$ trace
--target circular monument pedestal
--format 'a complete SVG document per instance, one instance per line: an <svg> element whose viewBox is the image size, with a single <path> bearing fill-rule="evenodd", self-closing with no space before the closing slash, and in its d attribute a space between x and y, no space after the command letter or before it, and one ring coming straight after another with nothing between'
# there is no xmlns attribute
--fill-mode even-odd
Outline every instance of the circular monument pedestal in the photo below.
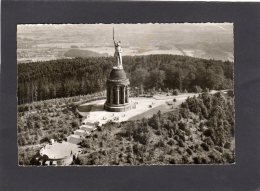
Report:
<svg viewBox="0 0 260 191"><path fill-rule="evenodd" d="M105 103L104 108L105 110L113 112L123 112L127 111L131 109L131 105L129 104L114 105L114 104L112 105L108 103Z"/></svg>
<svg viewBox="0 0 260 191"><path fill-rule="evenodd" d="M114 67L111 72L108 80L107 81L107 98L104 107L105 110L115 112L123 112L131 109L131 105L129 103L129 80L126 76L125 72L122 68L118 68Z"/></svg>

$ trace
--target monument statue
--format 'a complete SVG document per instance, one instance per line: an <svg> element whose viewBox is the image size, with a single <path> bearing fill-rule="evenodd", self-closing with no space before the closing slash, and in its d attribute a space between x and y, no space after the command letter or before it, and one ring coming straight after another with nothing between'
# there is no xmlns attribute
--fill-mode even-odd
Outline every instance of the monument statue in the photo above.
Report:
<svg viewBox="0 0 260 191"><path fill-rule="evenodd" d="M121 41L115 41L114 36L114 27L113 30L113 38L115 49L114 57L116 58L116 62L114 66L114 68L123 69L122 60L122 54Z"/></svg>
<svg viewBox="0 0 260 191"><path fill-rule="evenodd" d="M123 68L122 61L122 51L120 41L115 41L114 36L114 27L113 29L113 40L115 48L115 62L106 83L106 101L104 105L104 109L108 111L115 112L124 112L130 110L132 107L129 100L130 92L130 83L125 72Z"/></svg>

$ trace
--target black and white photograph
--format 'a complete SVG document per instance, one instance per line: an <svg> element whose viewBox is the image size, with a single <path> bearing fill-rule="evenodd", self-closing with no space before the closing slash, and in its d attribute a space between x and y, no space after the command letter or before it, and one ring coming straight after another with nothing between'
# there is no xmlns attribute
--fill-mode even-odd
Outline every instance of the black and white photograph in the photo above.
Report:
<svg viewBox="0 0 260 191"><path fill-rule="evenodd" d="M17 24L17 137L18 157L17 162L19 166L131 166L148 165L209 165L213 164L226 165L235 164L235 133L234 80L234 44L233 23L189 23L103 24Z"/></svg>

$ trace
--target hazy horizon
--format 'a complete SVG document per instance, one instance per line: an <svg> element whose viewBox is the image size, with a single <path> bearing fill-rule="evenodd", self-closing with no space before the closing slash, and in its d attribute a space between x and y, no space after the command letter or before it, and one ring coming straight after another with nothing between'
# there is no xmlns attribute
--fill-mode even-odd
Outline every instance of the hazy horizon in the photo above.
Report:
<svg viewBox="0 0 260 191"><path fill-rule="evenodd" d="M30 24L17 26L17 56L18 62L28 61L47 60L63 58L65 53L72 48L76 48L80 50L85 50L107 55L112 56L114 52L112 36L114 26L115 34L115 39L122 41L123 55L130 55L169 54L183 55L202 58L234 61L233 46L233 23L192 23L151 24Z"/></svg>

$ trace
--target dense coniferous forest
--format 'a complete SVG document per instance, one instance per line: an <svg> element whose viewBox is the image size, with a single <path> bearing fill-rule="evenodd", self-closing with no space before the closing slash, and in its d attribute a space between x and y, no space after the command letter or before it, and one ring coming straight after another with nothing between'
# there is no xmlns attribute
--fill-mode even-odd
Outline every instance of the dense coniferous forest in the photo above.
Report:
<svg viewBox="0 0 260 191"><path fill-rule="evenodd" d="M162 114L160 111L151 118L134 121L130 121L118 123L108 123L99 128L91 137L87 137L81 144L84 149L83 154L79 156L78 164L87 165L131 165L154 164L185 164L234 163L234 100L232 95L217 93L213 95L205 92L196 97L191 97L181 104L181 106L174 111Z"/></svg>
<svg viewBox="0 0 260 191"><path fill-rule="evenodd" d="M91 136L84 139L81 144L83 151L79 158L74 164L87 165L130 165L153 164L178 164L233 163L235 159L234 152L234 100L232 90L226 94L218 92L212 95L207 92L203 92L198 96L190 97L177 108L173 111L162 114L160 111L152 117L139 120L116 123L111 122L99 127ZM81 119L76 110L77 105L81 104L87 100L102 96L104 94L95 94L91 95L57 99L31 103L19 106L18 121L18 143L19 165L32 165L33 157L41 147L51 139L63 139L77 129L80 123Z"/></svg>
<svg viewBox="0 0 260 191"><path fill-rule="evenodd" d="M113 57L92 57L90 58L83 58L65 59L39 62L18 64L18 89L17 93L18 99L18 103L21 104L42 100L88 94L99 92L105 90L106 80L115 61ZM191 92L201 89L207 88L212 89L229 89L233 87L233 62L225 61L208 60L184 56L170 55L149 55L147 56L127 56L123 57L123 62L124 68L130 80L131 87L137 87L142 86L145 91L153 89L157 90L160 89L165 90L174 89L185 90Z"/></svg>

